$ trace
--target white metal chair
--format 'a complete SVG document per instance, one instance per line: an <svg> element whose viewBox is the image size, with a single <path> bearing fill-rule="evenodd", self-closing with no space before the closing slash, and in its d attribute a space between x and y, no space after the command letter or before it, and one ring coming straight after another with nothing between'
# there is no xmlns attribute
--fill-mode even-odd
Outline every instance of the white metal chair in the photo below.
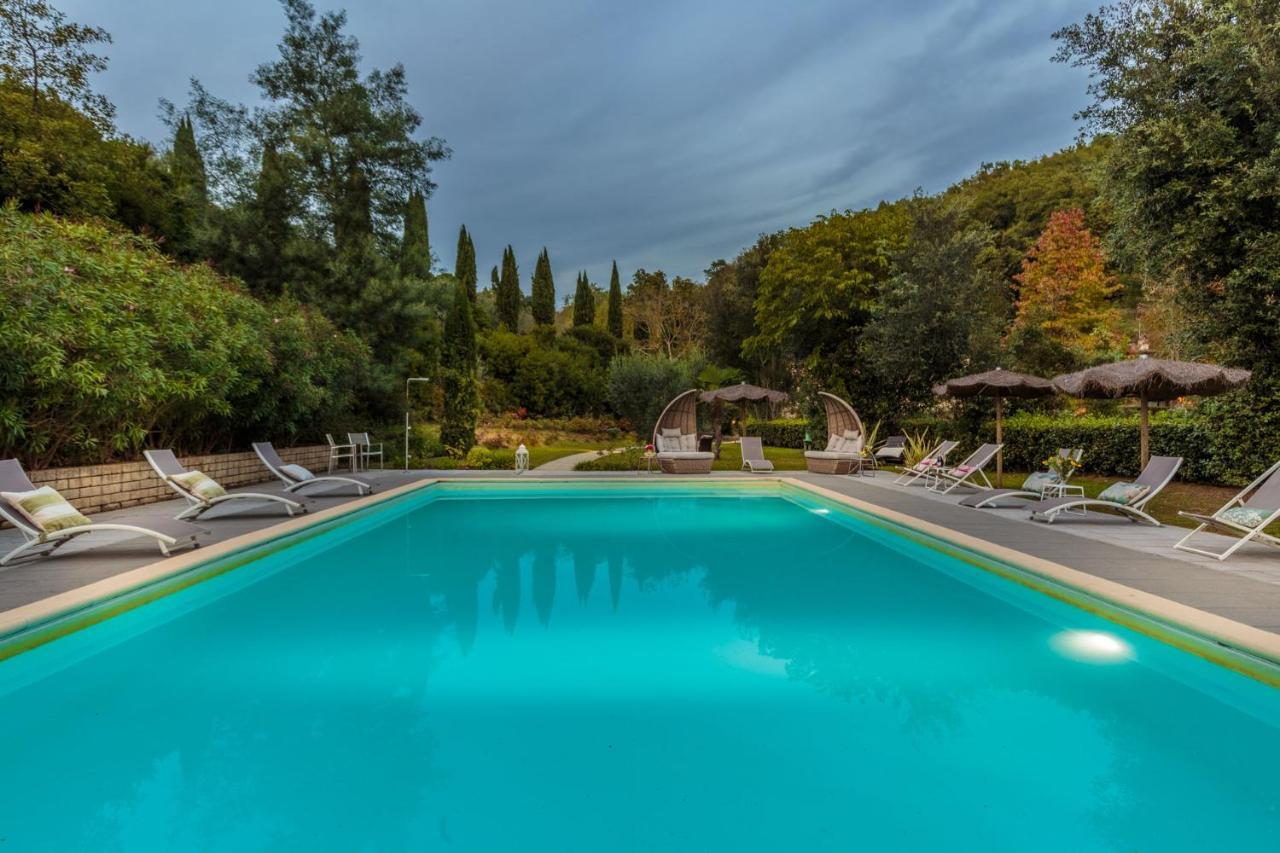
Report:
<svg viewBox="0 0 1280 853"><path fill-rule="evenodd" d="M344 444L338 444L330 433L325 435L329 448L328 473L332 474L336 467L340 467L344 459L348 462L352 470L356 470L356 448L354 443Z"/></svg>
<svg viewBox="0 0 1280 853"><path fill-rule="evenodd" d="M376 456L379 461L379 468L383 469L383 443L379 442L375 446L371 441L369 433L363 432L361 433L348 433L348 441L353 446L357 461L357 466L368 470L371 458Z"/></svg>

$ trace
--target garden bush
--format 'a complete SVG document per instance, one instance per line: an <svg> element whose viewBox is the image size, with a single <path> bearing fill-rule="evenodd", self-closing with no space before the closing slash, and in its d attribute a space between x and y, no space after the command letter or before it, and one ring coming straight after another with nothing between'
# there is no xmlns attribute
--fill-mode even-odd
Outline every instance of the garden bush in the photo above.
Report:
<svg viewBox="0 0 1280 853"><path fill-rule="evenodd" d="M486 376L482 384L482 396L489 411L495 413L520 409L535 417L564 417L601 414L606 410L605 387L605 372L607 361L596 348L573 337L538 333L523 335L492 329L479 336L479 349Z"/></svg>
<svg viewBox="0 0 1280 853"><path fill-rule="evenodd" d="M693 387L693 366L688 362L650 355L623 355L613 359L610 363L607 382L608 398L617 414L632 423L637 438L647 441L653 432L654 426L668 402L678 394Z"/></svg>
<svg viewBox="0 0 1280 853"><path fill-rule="evenodd" d="M266 438L281 442L317 437L335 422L346 423L370 360L368 348L352 335L339 332L327 319L288 301L265 305L245 294L238 284L201 265L183 267L167 259L145 240L102 225L20 213L11 206L0 208L0 421L0 455L16 456L32 467L100 462L133 457L148 442L194 453L227 448Z"/></svg>
<svg viewBox="0 0 1280 853"><path fill-rule="evenodd" d="M1026 414L1018 414L1004 420L1004 457L1006 470L1032 470L1060 447L1083 447L1083 468L1086 472L1127 477L1135 476L1139 472L1140 436L1137 418L1133 416L1114 417ZM1154 455L1172 455L1185 457L1179 479L1198 482L1223 480L1224 465L1215 457L1211 431L1201 419L1184 413L1155 413L1152 418L1150 434L1150 452ZM988 424L987 433L994 435L994 424Z"/></svg>
<svg viewBox="0 0 1280 853"><path fill-rule="evenodd" d="M767 420L749 419L744 426L745 435L760 437L765 446L803 449L805 433L809 430L815 443L825 447L826 435L818 436L818 431L814 430L808 420L801 418L781 418Z"/></svg>

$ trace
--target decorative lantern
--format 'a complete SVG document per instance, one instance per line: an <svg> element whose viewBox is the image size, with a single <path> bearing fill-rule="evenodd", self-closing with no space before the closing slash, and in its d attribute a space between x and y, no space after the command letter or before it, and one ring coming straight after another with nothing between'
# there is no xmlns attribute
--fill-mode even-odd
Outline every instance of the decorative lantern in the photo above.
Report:
<svg viewBox="0 0 1280 853"><path fill-rule="evenodd" d="M515 453L515 470L517 474L521 474L527 471L529 467L529 451L522 442L518 447Z"/></svg>

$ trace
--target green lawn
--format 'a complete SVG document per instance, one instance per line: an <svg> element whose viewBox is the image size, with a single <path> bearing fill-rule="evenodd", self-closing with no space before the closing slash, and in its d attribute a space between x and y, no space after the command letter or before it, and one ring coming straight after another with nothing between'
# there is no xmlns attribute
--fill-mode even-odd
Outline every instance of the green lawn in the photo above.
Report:
<svg viewBox="0 0 1280 853"><path fill-rule="evenodd" d="M532 447L528 448L530 456L530 468L535 468L540 465L563 457L591 450L596 450L610 447L611 443L601 442L594 443L586 442L576 442ZM515 448L492 449L493 464L485 467L490 470L505 470L514 469ZM464 460L447 457L431 457L420 463L423 468L451 470L465 467Z"/></svg>
<svg viewBox="0 0 1280 853"><path fill-rule="evenodd" d="M765 457L774 463L775 469L779 471L805 470L805 462L802 450L796 449L765 447L764 451ZM629 461L626 454L616 453L578 464L575 470L582 471L624 471L635 470L635 462ZM713 463L713 471L738 471L743 467L739 444L726 443L722 445L720 458ZM646 465L641 456L638 463L642 470Z"/></svg>

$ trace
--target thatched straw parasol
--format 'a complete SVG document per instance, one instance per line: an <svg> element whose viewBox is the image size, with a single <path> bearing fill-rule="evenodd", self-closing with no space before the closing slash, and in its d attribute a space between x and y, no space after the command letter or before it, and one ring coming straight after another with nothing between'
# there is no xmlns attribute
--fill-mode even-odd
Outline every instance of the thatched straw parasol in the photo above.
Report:
<svg viewBox="0 0 1280 853"><path fill-rule="evenodd" d="M699 400L712 404L712 415L715 456L719 458L722 435L721 425L723 403L742 403L758 401L768 401L771 406L785 401L789 398L786 393L746 383L741 383L701 393Z"/></svg>
<svg viewBox="0 0 1280 853"><path fill-rule="evenodd" d="M996 442L1003 444L1003 402L1006 397L1033 398L1050 396L1055 393L1052 382L1040 377L997 368L990 371L949 380L934 386L933 391L936 395L960 398L993 397L995 401L996 417ZM1002 485L1003 469L1002 450L997 455L997 484Z"/></svg>
<svg viewBox="0 0 1280 853"><path fill-rule="evenodd" d="M1165 401L1185 396L1204 396L1220 394L1245 384L1251 377L1250 371L1200 363L1144 357L1103 365L1056 377L1052 382L1061 393L1078 398L1112 398L1135 397L1140 400L1140 449L1141 465L1145 466L1149 458L1149 402Z"/></svg>

